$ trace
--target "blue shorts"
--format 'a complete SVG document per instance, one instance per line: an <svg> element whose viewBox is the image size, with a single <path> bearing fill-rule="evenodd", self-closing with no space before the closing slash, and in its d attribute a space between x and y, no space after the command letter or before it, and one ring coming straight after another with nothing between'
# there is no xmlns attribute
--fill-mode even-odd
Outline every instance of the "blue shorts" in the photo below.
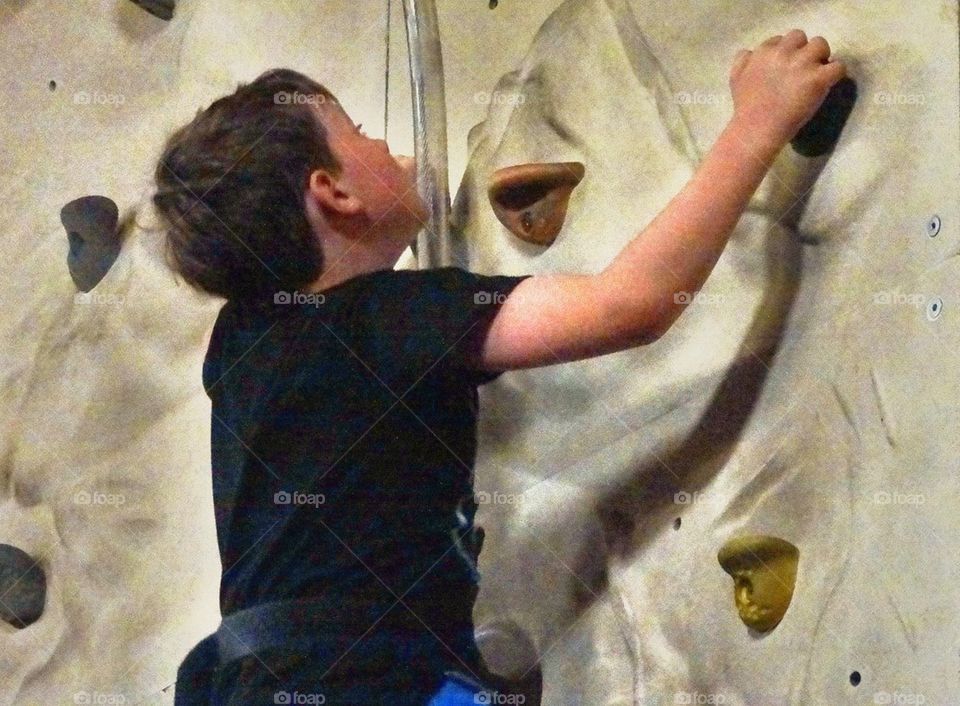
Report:
<svg viewBox="0 0 960 706"><path fill-rule="evenodd" d="M447 671L441 686L434 694L426 706L477 706L481 704L490 704L494 702L490 696L491 692L472 680L455 671Z"/></svg>

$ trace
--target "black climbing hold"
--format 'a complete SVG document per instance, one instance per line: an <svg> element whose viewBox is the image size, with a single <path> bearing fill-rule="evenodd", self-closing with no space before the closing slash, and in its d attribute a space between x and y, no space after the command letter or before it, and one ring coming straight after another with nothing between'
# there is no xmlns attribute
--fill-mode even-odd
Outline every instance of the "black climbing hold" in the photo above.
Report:
<svg viewBox="0 0 960 706"><path fill-rule="evenodd" d="M833 86L820 108L811 120L803 126L790 143L796 152L807 157L817 157L831 152L835 146L854 106L858 95L857 83L852 79L846 76Z"/></svg>
<svg viewBox="0 0 960 706"><path fill-rule="evenodd" d="M44 571L30 555L17 547L7 544L0 544L0 619L17 628L22 629L36 622L41 616L44 610L46 590L46 581Z"/></svg>
<svg viewBox="0 0 960 706"><path fill-rule="evenodd" d="M61 221L66 230L69 243L67 262L71 277L80 291L88 292L100 282L117 258L121 248L121 240L117 228L119 216L116 204L107 197L93 195L79 198L70 202L63 207L60 214Z"/></svg>
<svg viewBox="0 0 960 706"><path fill-rule="evenodd" d="M176 4L176 0L130 0L137 5L151 14L163 20L170 21L173 16Z"/></svg>

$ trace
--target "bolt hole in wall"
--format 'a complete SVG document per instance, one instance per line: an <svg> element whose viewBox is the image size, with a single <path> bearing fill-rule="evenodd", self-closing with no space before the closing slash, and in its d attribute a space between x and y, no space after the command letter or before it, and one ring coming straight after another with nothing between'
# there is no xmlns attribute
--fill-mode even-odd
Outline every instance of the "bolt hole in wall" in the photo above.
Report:
<svg viewBox="0 0 960 706"><path fill-rule="evenodd" d="M928 320L933 321L939 318L942 313L943 307L943 300L939 297L934 297L928 304L926 312ZM931 238L936 238L939 234L942 228L942 220L940 216L935 214L931 216L926 225L926 229L927 235Z"/></svg>

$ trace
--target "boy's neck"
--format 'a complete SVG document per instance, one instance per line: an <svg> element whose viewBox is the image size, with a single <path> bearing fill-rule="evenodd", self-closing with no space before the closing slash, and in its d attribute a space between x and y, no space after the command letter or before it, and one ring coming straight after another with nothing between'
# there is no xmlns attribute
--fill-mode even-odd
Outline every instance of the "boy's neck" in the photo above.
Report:
<svg viewBox="0 0 960 706"><path fill-rule="evenodd" d="M321 241L324 257L324 268L320 276L303 290L307 292L316 293L368 272L394 268L407 246L388 238L372 239L361 241L345 238L336 234L327 236Z"/></svg>

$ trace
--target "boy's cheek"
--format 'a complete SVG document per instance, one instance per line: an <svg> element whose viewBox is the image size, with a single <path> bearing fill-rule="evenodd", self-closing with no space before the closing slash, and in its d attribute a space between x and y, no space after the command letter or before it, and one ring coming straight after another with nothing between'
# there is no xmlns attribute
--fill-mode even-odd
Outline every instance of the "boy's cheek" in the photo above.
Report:
<svg viewBox="0 0 960 706"><path fill-rule="evenodd" d="M416 177L416 163L415 158L404 155L397 155L396 160L403 170L409 174L414 180Z"/></svg>

